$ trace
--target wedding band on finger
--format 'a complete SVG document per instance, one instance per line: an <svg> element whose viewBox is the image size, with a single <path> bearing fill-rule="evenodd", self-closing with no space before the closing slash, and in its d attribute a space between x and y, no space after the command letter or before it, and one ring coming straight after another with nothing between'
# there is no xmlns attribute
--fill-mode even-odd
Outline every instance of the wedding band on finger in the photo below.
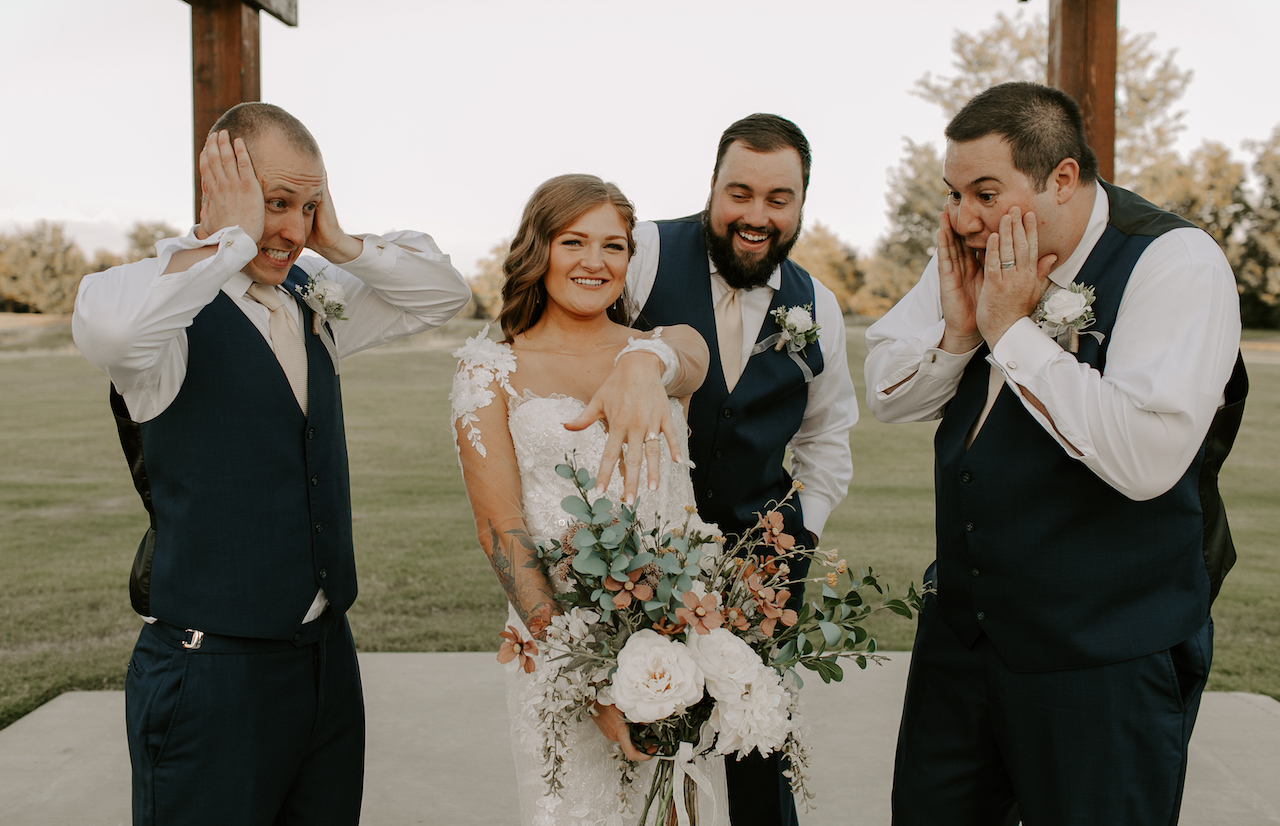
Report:
<svg viewBox="0 0 1280 826"><path fill-rule="evenodd" d="M1012 268L1016 266L1016 261L1000 261L1000 269L1008 269Z"/></svg>

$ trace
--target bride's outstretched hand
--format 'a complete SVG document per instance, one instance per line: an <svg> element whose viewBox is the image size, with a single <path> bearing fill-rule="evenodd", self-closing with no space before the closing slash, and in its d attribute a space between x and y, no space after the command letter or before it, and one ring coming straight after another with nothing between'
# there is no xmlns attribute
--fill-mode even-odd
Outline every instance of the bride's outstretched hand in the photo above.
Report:
<svg viewBox="0 0 1280 826"><path fill-rule="evenodd" d="M595 714L591 717L607 739L619 743L625 756L630 760L638 762L650 761L651 756L639 751L631 739L630 727L622 713L614 706L595 703Z"/></svg>
<svg viewBox="0 0 1280 826"><path fill-rule="evenodd" d="M603 492L614 469L621 461L624 480L624 501L634 504L639 485L642 457L647 468L648 489L655 490L660 482L659 459L664 439L673 461L680 461L677 432L666 390L661 381L663 367L660 359L649 351L637 351L621 355L615 369L589 402L582 416L564 425L567 430L580 431L597 421L603 421L608 433L597 478L597 491Z"/></svg>

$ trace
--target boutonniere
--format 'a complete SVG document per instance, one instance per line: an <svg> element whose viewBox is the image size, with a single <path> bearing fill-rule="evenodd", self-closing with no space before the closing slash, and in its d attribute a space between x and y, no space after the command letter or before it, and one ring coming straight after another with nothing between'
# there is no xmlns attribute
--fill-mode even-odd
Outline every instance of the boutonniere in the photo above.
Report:
<svg viewBox="0 0 1280 826"><path fill-rule="evenodd" d="M319 335L322 324L336 320L346 320L345 311L345 293L341 284L322 276L327 266L321 268L319 272L309 277L307 284L297 287L297 292L302 299L314 312L312 326L313 334Z"/></svg>
<svg viewBox="0 0 1280 826"><path fill-rule="evenodd" d="M776 308L771 314L781 331L774 334L757 343L751 352L752 356L771 348L779 352L785 348L790 357L800 368L805 377L806 383L812 381L813 375L807 364L801 358L807 346L818 341L821 328L814 320L812 313L813 304Z"/></svg>
<svg viewBox="0 0 1280 826"><path fill-rule="evenodd" d="M1094 288L1073 281L1068 287L1045 293L1030 318L1049 336L1054 339L1068 352L1077 354L1079 347L1079 336L1096 320L1091 306L1095 299ZM1095 336L1100 343L1104 336L1096 331L1085 333Z"/></svg>
<svg viewBox="0 0 1280 826"><path fill-rule="evenodd" d="M782 330L779 340L772 346L780 352L785 345L790 352L803 353L808 344L818 342L821 327L815 323L812 314L812 304L787 308L780 307L772 312L773 317Z"/></svg>

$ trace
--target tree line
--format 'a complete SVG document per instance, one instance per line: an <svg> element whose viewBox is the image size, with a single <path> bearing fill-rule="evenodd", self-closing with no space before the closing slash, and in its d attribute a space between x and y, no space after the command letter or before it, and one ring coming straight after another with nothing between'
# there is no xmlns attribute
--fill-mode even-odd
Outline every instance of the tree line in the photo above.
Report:
<svg viewBox="0 0 1280 826"><path fill-rule="evenodd" d="M1121 28L1118 34L1116 106L1116 181L1161 207L1189 219L1208 231L1226 252L1237 280L1245 326L1280 328L1280 124L1266 140L1245 142L1251 158L1238 160L1224 144L1206 139L1184 158L1174 149L1184 113L1175 106L1192 80L1192 71L1179 69L1172 53L1152 49L1153 34L1132 34ZM915 284L933 252L938 214L945 202L941 155L935 144L904 138L905 152L897 167L888 171L888 230L865 256L844 242L831 228L816 220L807 225L791 256L835 293L848 314L880 317ZM130 233L128 250L123 258L101 251L87 258L56 223L38 222L32 230L0 236L0 310L69 313L81 275L152 255L155 241L178 233L161 222L138 222ZM926 75L916 82L913 94L939 106L948 119L973 95L997 83L1013 80L1043 81L1047 74L1047 25L1043 18L998 14L994 26L974 34L958 32L952 42L954 76ZM492 319L501 305L502 264L509 242L501 241L475 265L470 279L474 293L471 314Z"/></svg>

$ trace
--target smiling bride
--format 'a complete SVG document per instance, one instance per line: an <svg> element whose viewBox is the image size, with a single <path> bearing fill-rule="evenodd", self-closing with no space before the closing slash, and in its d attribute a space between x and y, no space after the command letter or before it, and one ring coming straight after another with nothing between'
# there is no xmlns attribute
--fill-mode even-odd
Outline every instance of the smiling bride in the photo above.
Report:
<svg viewBox="0 0 1280 826"><path fill-rule="evenodd" d="M520 655L509 681L508 697L523 823L532 826L630 823L635 821L634 800L620 794L623 774L639 775L632 785L644 789L650 758L633 744L627 722L614 706L596 705L569 734L562 787L556 795L546 789L542 731L545 717L526 672L545 667L539 656L527 656L553 615L562 611L554 595L565 586L543 568L522 538L536 542L562 538L570 524L560 502L575 491L554 469L569 456L584 468L600 465L610 434L586 412L600 387L625 364L663 376L662 423L654 422L645 441L626 452L627 475L648 480L643 491L614 471L607 486L597 487L614 500L626 499L666 522L679 522L695 500L687 463L686 404L706 375L707 346L692 327L670 327L645 334L627 326L626 270L633 251L634 208L614 184L581 174L560 176L543 183L530 198L504 264L503 306L498 319L505 339L499 344L480 334L455 353L461 360L451 396L453 422L462 471L479 538L510 604L507 659ZM718 811L727 812L722 780L713 784L719 798ZM722 760L710 761L723 775Z"/></svg>

